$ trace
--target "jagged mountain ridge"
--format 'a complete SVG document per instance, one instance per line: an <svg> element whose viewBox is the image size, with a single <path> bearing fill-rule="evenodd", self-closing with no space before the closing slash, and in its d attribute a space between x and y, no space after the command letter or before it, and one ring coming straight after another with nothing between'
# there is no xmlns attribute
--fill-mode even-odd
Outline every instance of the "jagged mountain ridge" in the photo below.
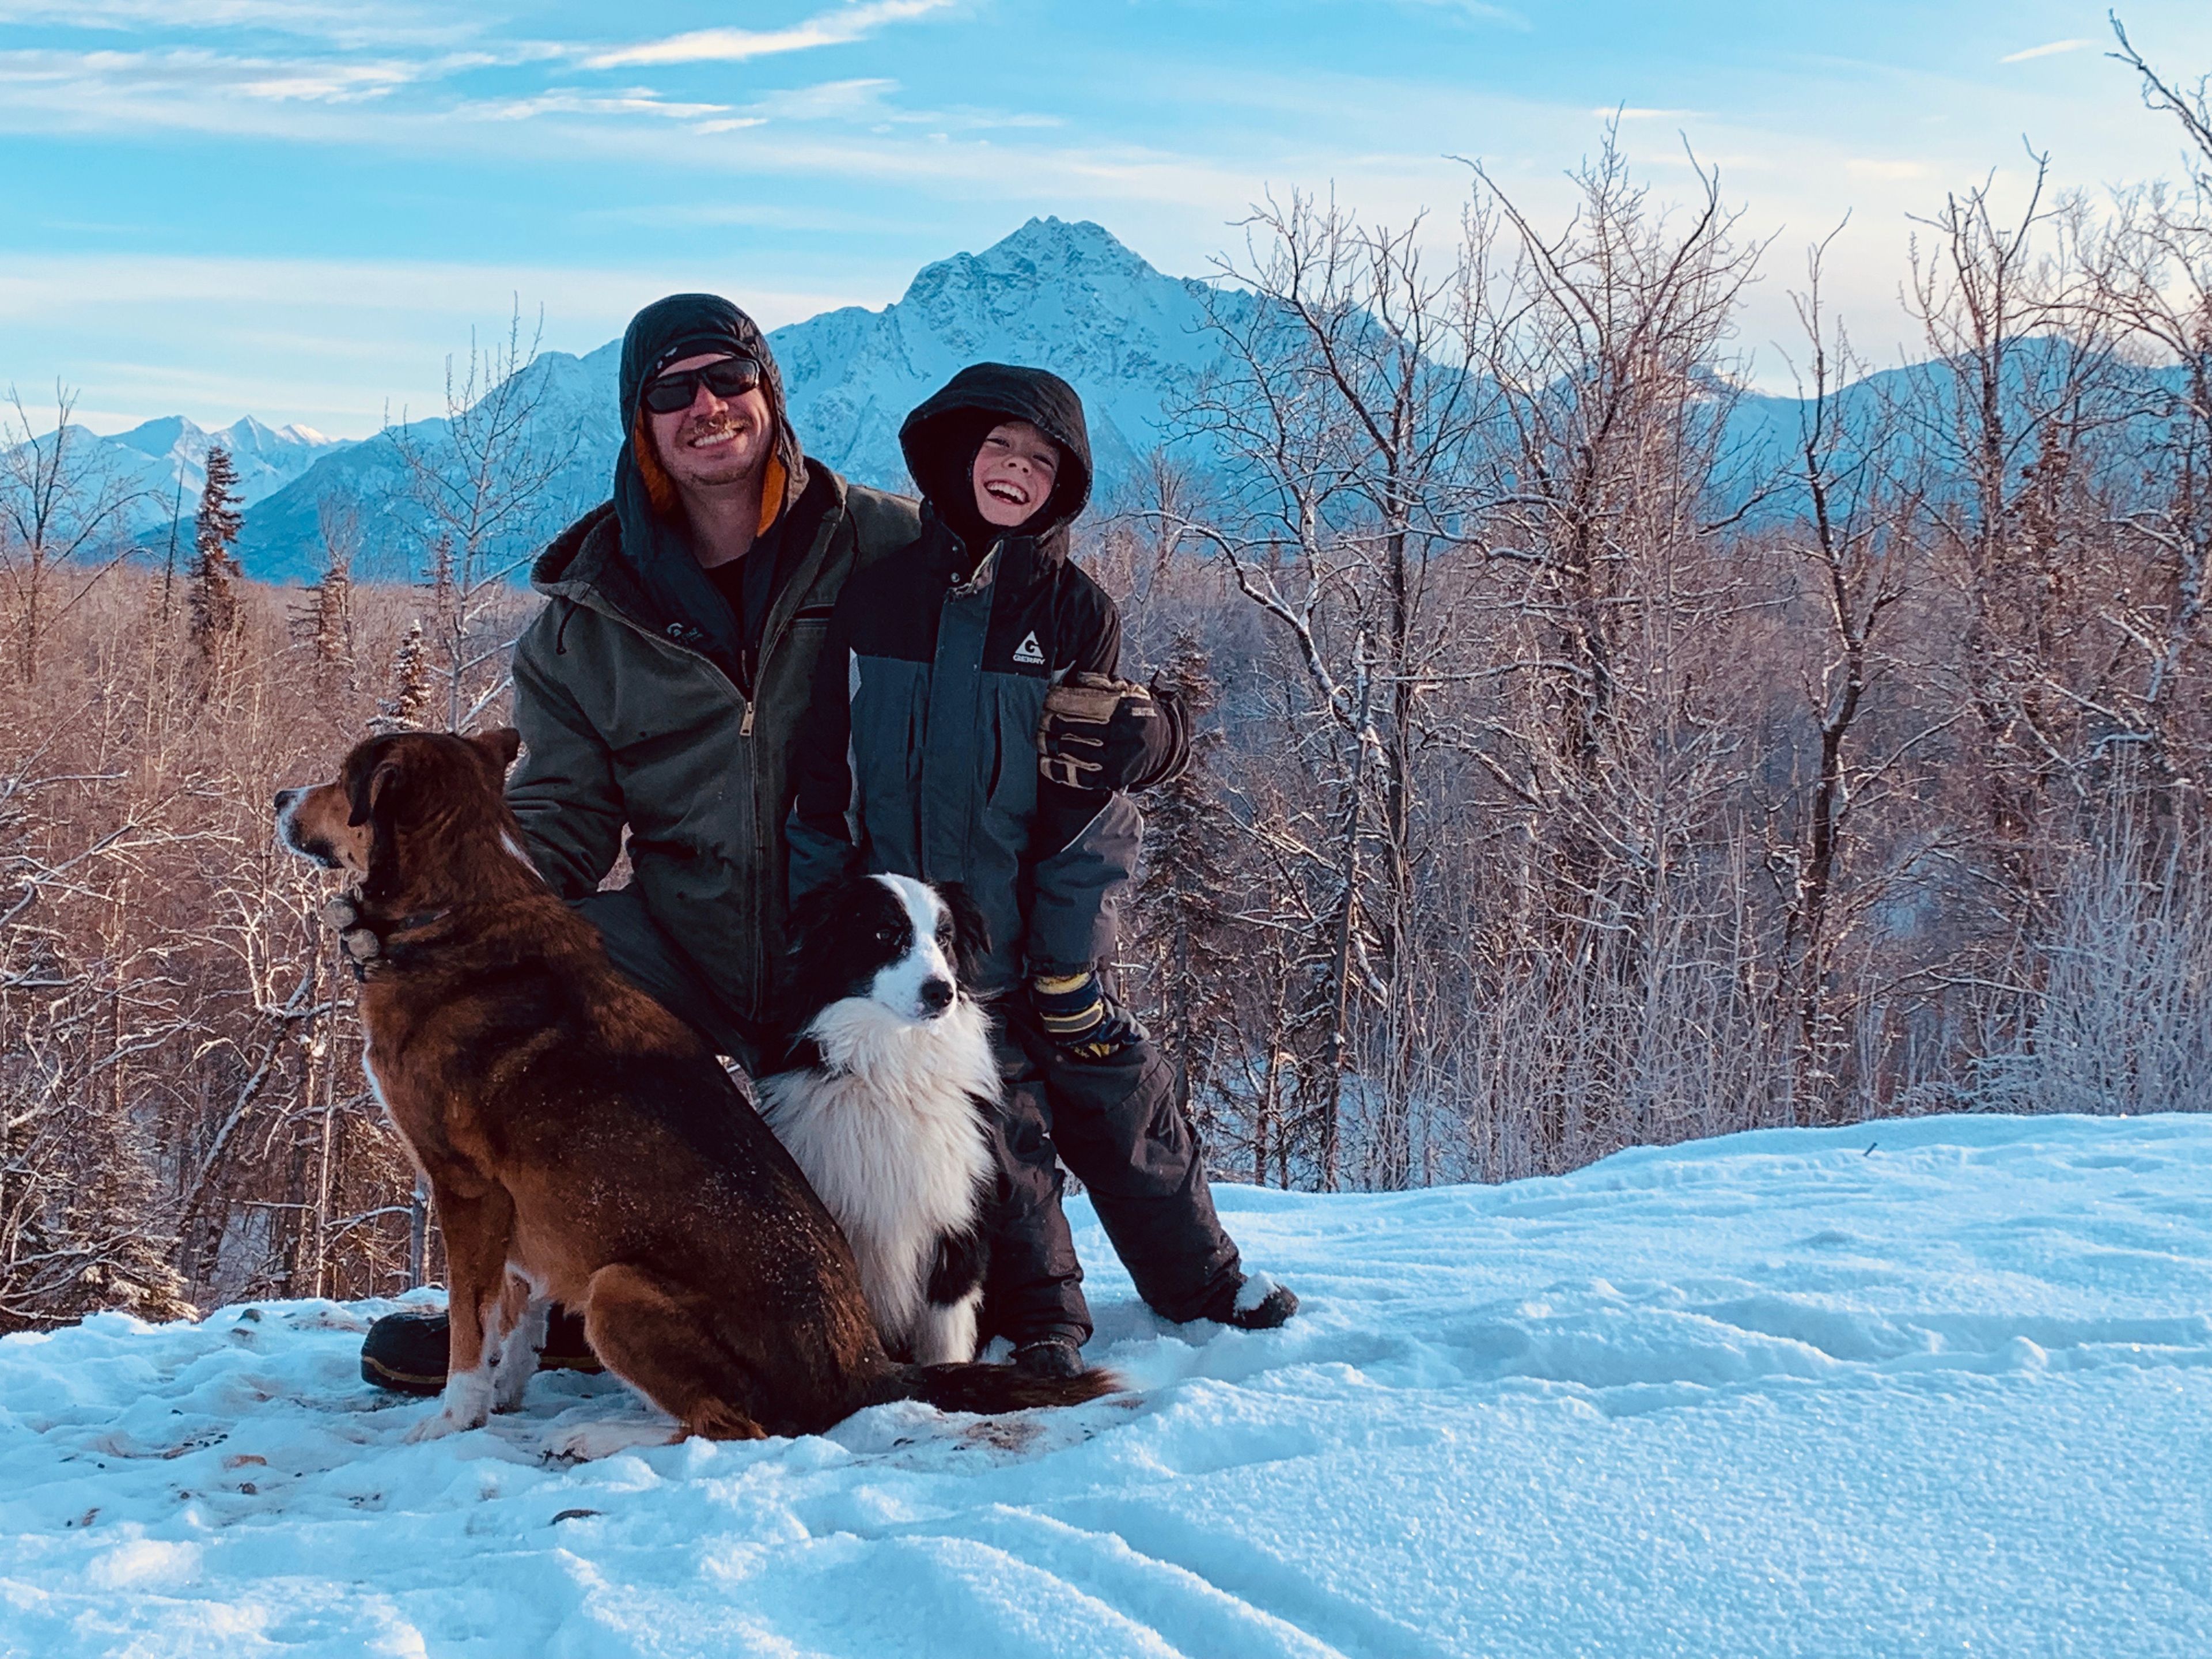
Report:
<svg viewBox="0 0 2212 1659"><path fill-rule="evenodd" d="M1207 285L1163 275L1096 223L1036 218L981 253L963 253L923 268L900 299L879 310L842 307L769 333L793 418L811 455L855 482L896 489L909 487L896 434L905 413L967 363L992 359L1044 366L1068 379L1085 401L1102 492L1120 485L1165 437L1176 401L1213 355L1203 328ZM322 501L334 498L354 505L363 525L380 521L373 507L404 489L404 467L389 432L331 457L249 511L238 551L250 574L277 580L310 578L321 563L319 523ZM534 424L552 440L575 434L575 450L547 492L544 519L556 525L605 497L620 436L616 408L619 341L582 356L546 352L527 370L538 405ZM419 550L372 543L362 547L363 574L404 575ZM445 422L410 422L406 440L434 449Z"/></svg>
<svg viewBox="0 0 2212 1659"><path fill-rule="evenodd" d="M1240 315L1249 295L1162 274L1097 224L1036 218L981 253L962 253L924 267L899 300L878 310L842 307L771 332L793 418L811 455L860 483L908 488L896 432L906 412L962 367L981 359L1042 364L1068 378L1086 402L1103 499L1129 481L1154 447L1170 436L1176 407L1220 349L1204 325L1208 303ZM358 526L357 570L368 580L413 580L425 551L399 443L432 457L447 441L444 419L419 420L356 443L335 443L296 428L276 432L249 418L213 434L173 416L94 443L150 479L145 539L164 538L179 474L188 514L200 482L193 463L211 440L228 441L239 455L248 511L238 551L249 573L269 580L309 580L322 566L325 504ZM519 561L556 528L606 497L618 434L615 403L618 341L581 356L548 351L526 372L537 444L568 452L525 534L498 556ZM1796 398L1747 392L1731 398L1723 445L1730 470L1749 481L1790 460L1805 410ZM1955 396L1939 365L1915 364L1884 370L1837 393L1845 425L1866 422L1883 403L1914 410L1922 443L1933 441ZM2049 369L2041 348L2015 352L2010 367L2030 378ZM2164 381L2170 371L2142 370L2144 381Z"/></svg>
<svg viewBox="0 0 2212 1659"><path fill-rule="evenodd" d="M332 439L302 425L271 428L248 414L228 427L209 431L183 416L156 418L119 434L104 436L73 423L61 434L48 433L31 441L44 453L60 437L72 452L68 460L131 495L127 522L133 532L164 531L174 514L191 514L204 487L206 457L217 445L230 452L238 477L238 495L248 507L276 494L322 461L353 447L353 441Z"/></svg>

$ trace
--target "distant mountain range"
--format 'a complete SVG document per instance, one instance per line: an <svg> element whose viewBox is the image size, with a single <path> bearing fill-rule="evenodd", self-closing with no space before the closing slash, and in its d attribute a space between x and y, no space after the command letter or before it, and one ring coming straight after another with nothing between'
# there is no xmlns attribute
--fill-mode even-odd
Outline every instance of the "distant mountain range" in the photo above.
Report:
<svg viewBox="0 0 2212 1659"><path fill-rule="evenodd" d="M1204 328L1207 298L1236 308L1253 302L1242 294L1161 274L1097 223L1036 218L981 253L963 253L924 267L898 301L878 311L848 307L771 332L793 418L811 455L857 482L897 489L909 487L896 436L904 414L965 364L988 359L1048 367L1073 384L1086 404L1102 496L1109 497L1166 437L1183 393L1218 356L1218 341ZM138 522L146 544L161 543L179 499L187 519L197 502L210 443L233 449L248 509L237 551L250 574L277 581L310 580L323 566L326 507L356 526L358 573L368 579L412 579L421 568L420 514L403 506L410 478L398 442L433 459L448 442L444 419L425 419L356 443L330 440L299 426L272 429L249 416L216 433L172 416L107 439L76 434L147 491ZM545 352L525 373L534 410L524 444L543 454L566 454L514 557L607 495L620 434L615 406L619 341L581 356ZM1725 447L1748 475L1795 444L1802 410L1794 398L1743 393L1732 407ZM1903 396L1940 422L1945 377L1910 368L1884 371L1844 392L1847 404ZM2032 352L2020 357L2023 373L2034 373Z"/></svg>
<svg viewBox="0 0 2212 1659"><path fill-rule="evenodd" d="M69 465L85 466L133 496L130 523L140 533L164 530L179 508L189 518L204 487L206 456L213 446L229 451L237 473L239 495L248 506L262 501L306 474L319 462L352 447L352 441L331 439L308 428L294 424L274 429L248 415L228 427L210 431L182 416L159 417L123 433L104 436L74 424L65 429ZM57 439L50 433L34 441L40 449L48 449Z"/></svg>

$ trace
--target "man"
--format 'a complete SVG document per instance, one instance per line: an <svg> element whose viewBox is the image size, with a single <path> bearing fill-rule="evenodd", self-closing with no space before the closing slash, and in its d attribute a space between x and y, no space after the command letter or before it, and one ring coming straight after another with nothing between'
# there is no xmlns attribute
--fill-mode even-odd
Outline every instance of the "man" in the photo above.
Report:
<svg viewBox="0 0 2212 1659"><path fill-rule="evenodd" d="M781 942L787 882L784 825L792 804L787 750L810 696L831 608L851 572L914 541L921 526L908 500L852 485L805 459L787 415L779 376L763 337L744 313L716 295L678 295L657 301L635 316L624 337L618 387L625 439L616 460L613 497L558 537L532 568L532 584L551 600L517 644L514 716L527 750L507 791L532 860L549 882L599 928L613 965L743 1066L752 1067ZM363 1346L362 1374L379 1385L431 1393L442 1385L447 1340L443 1315L402 1314L378 1322ZM547 1362L591 1364L577 1319L562 1319L548 1335ZM618 892L597 890L623 849L624 829L633 878Z"/></svg>

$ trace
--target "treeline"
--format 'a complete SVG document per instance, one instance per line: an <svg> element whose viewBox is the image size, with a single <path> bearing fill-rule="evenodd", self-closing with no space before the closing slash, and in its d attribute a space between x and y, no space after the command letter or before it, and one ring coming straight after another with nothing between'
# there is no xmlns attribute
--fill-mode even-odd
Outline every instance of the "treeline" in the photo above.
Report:
<svg viewBox="0 0 2212 1659"><path fill-rule="evenodd" d="M1093 530L1083 557L1124 600L1130 667L1161 673L1204 713L1193 769L1149 801L1152 857L1129 919L1122 984L1165 1046L1221 1176L1290 1185L1384 1187L1565 1170L1632 1143L1920 1110L2197 1110L2212 1103L2212 890L2203 798L2212 750L2204 580L2212 548L2212 120L2143 72L2203 154L2189 180L2099 202L1955 195L1933 212L1906 289L1929 361L1873 380L1821 301L1817 248L1800 279L1802 416L1747 453L1734 334L1745 283L1779 257L1746 240L1711 179L1687 208L1654 201L1607 144L1565 228L1535 225L1478 172L1451 245L1301 199L1262 211L1215 314L1227 367L1191 392L1185 443ZM416 458L410 543L431 550L419 587L353 585L351 560L391 526L326 521L327 577L303 593L241 580L215 489L193 546L154 565L112 558L113 505L54 449L0 480L0 1329L124 1305L155 1316L230 1297L389 1292L429 1263L404 1159L362 1087L350 981L314 917L326 880L274 849L268 802L373 728L483 726L501 716L503 653L536 602L510 582L513 555L568 513L525 447L513 350L456 400L453 447Z"/></svg>
<svg viewBox="0 0 2212 1659"><path fill-rule="evenodd" d="M1164 465L1109 540L1139 649L1215 708L1200 771L1155 802L1138 977L1221 1166L1253 1180L1382 1187L1564 1170L1629 1143L1924 1110L2194 1110L2212 1103L2212 870L2203 831L2212 731L2204 589L2212 544L2212 121L2138 65L2151 100L2177 113L2199 154L2187 187L2053 200L2037 178L2008 218L1986 187L1946 198L1914 249L1905 300L1928 349L1920 366L1871 378L1821 298L1822 247L1810 250L1798 289L1800 401L1762 453L1747 445L1734 331L1745 286L1771 252L1744 240L1712 177L1687 207L1653 200L1609 143L1580 175L1578 210L1564 231L1534 225L1477 169L1451 251L1300 198L1261 210L1215 312L1229 366L1196 391L1188 417L1210 459L1203 477Z"/></svg>

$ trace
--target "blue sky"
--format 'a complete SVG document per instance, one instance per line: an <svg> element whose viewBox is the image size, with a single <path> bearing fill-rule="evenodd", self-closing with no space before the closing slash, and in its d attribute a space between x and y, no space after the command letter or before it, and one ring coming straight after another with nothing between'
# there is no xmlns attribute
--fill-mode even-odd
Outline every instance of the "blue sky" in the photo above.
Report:
<svg viewBox="0 0 2212 1659"><path fill-rule="evenodd" d="M1322 189L1386 222L1426 206L1448 220L1466 187L1454 155L1478 156L1541 216L1564 208L1563 173L1595 144L1605 111L1623 109L1630 150L1662 194L1681 189L1685 135L1759 234L1780 237L1745 328L1765 380L1777 378L1800 250L1851 211L1834 283L1862 342L1883 356L1905 346L1895 298L1913 214L1990 173L2020 179L2023 135L2051 151L2058 179L2090 188L2178 171L2178 133L2143 109L2107 44L2102 3L1565 0L763 0L744 4L460 6L368 0L0 0L0 380L40 400L58 374L81 391L80 416L103 431L167 412L219 425L244 412L362 436L391 410L435 409L447 354L502 325L514 296L544 314L547 347L583 351L614 336L637 305L678 287L725 291L773 326L840 303L888 303L924 262L993 242L1035 213L1097 219L1164 270L1201 275L1263 190ZM2212 8L2197 0L2133 0L2122 13L2145 55L2190 80L2212 69Z"/></svg>

